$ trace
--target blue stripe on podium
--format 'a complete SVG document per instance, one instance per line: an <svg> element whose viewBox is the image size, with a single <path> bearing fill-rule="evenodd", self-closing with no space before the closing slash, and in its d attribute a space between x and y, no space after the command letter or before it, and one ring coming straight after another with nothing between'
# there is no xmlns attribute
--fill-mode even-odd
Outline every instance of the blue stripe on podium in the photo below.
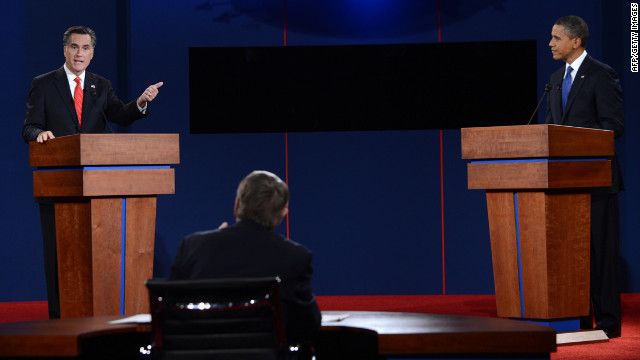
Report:
<svg viewBox="0 0 640 360"><path fill-rule="evenodd" d="M137 166L88 166L66 167L39 167L34 171L60 171L83 170L142 170L163 169L167 169L171 167L167 165L145 165L141 166L139 165Z"/></svg>
<svg viewBox="0 0 640 360"><path fill-rule="evenodd" d="M125 288L126 252L126 198L122 198L121 215L122 216L121 223L121 271L120 278L121 282L120 299L120 314L123 315L125 314Z"/></svg>
<svg viewBox="0 0 640 360"><path fill-rule="evenodd" d="M170 166L164 165L160 166L85 166L80 168L76 168L74 169L91 170L138 170L161 169L165 169L170 168Z"/></svg>
<svg viewBox="0 0 640 360"><path fill-rule="evenodd" d="M525 303L523 291L523 273L521 251L521 247L520 226L519 221L518 198L518 193L514 191L514 205L515 227L516 238L517 252L517 260L518 268L519 284L520 304L521 318L524 318L525 312Z"/></svg>

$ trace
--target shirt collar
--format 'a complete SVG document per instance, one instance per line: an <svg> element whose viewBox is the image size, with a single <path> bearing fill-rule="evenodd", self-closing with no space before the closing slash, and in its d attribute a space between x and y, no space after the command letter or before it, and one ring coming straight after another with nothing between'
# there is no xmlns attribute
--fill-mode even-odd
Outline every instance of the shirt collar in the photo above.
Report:
<svg viewBox="0 0 640 360"><path fill-rule="evenodd" d="M249 219L238 219L235 225L235 226L245 228L250 228L255 230L268 231L273 231L273 229L267 227L253 220Z"/></svg>
<svg viewBox="0 0 640 360"><path fill-rule="evenodd" d="M585 49L582 54L575 60L571 64L567 63L566 62L565 69L565 75L567 67L571 66L573 70L573 75L577 74L578 71L580 67L587 55L587 51Z"/></svg>
<svg viewBox="0 0 640 360"><path fill-rule="evenodd" d="M70 83L74 83L75 81L76 76L79 76L81 80L81 84L83 85L84 83L86 72L87 71L83 71L80 75L76 75L67 67L66 62L63 66L64 69L68 79Z"/></svg>

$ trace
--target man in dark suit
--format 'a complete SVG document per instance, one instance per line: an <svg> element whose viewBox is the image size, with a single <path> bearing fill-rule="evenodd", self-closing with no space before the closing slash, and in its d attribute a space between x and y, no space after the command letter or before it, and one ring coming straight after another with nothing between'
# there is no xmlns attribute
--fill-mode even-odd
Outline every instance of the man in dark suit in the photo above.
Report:
<svg viewBox="0 0 640 360"><path fill-rule="evenodd" d="M145 116L148 102L152 101L158 94L158 89L162 86L162 82L151 85L135 101L125 104L116 95L108 80L96 74L90 73L86 70L92 60L96 43L96 35L92 29L82 26L73 26L66 30L63 36L63 50L65 62L61 68L34 78L29 92L22 136L26 142L35 141L42 143L59 136L81 133L103 133L108 131L107 120L126 126ZM47 199L39 199L41 222L44 244L44 258L50 318L60 317L57 273L57 261L55 231L55 217L53 203Z"/></svg>
<svg viewBox="0 0 640 360"><path fill-rule="evenodd" d="M619 79L615 71L607 65L598 61L587 54L586 47L589 32L587 24L582 18L575 16L566 16L558 19L552 29L549 45L554 59L565 63L550 79L551 91L548 101L546 123L581 127L614 130L616 138L621 136L624 130L623 117L622 91ZM596 188L591 193L591 293L592 314L595 318L596 328L604 330L609 337L620 337L621 324L620 293L618 280L619 258L618 192L623 190L622 178L617 158L612 158L612 186L608 188ZM591 316L580 321L583 328L592 328L592 320Z"/></svg>
<svg viewBox="0 0 640 360"><path fill-rule="evenodd" d="M193 233L183 239L171 271L171 278L176 280L187 279L278 276L281 280L281 297L283 302L288 340L305 342L314 340L320 327L321 315L311 289L311 253L304 247L275 233L274 229L287 214L289 194L287 185L274 174L264 171L254 171L244 178L238 186L235 202L234 213L237 222L229 227L225 222L216 230Z"/></svg>
<svg viewBox="0 0 640 360"><path fill-rule="evenodd" d="M158 94L158 89L162 86L162 82L151 85L134 101L125 104L117 97L109 81L101 76L86 71L93 57L96 41L96 36L92 29L82 26L73 26L66 30L63 37L65 63L61 68L34 78L28 97L26 115L22 132L23 140L43 142L55 137L80 133L103 133L108 131L107 120L126 126L145 116L148 102L152 101Z"/></svg>

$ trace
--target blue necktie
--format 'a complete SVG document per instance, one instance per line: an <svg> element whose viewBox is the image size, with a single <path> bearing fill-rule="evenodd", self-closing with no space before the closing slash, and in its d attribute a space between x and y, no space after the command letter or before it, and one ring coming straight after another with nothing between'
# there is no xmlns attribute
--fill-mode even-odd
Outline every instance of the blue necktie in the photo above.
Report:
<svg viewBox="0 0 640 360"><path fill-rule="evenodd" d="M572 83L572 79L571 74L573 70L571 66L569 66L566 70L566 74L563 80L562 87L562 98L563 112L566 111L566 105L568 97L571 87Z"/></svg>

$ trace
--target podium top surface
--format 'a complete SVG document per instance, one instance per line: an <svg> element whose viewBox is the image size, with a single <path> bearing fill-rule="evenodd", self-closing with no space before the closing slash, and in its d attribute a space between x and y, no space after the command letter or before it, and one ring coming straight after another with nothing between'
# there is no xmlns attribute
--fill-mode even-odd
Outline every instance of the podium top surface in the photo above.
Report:
<svg viewBox="0 0 640 360"><path fill-rule="evenodd" d="M471 160L480 159L540 158L551 157L608 157L613 156L615 151L613 131L608 130L585 128L557 125L516 125L512 126L504 126L465 128L461 129L462 158Z"/></svg>
<svg viewBox="0 0 640 360"><path fill-rule="evenodd" d="M179 134L77 134L53 139L41 144L34 141L29 143L29 162L32 167L48 167L100 165L166 165L179 163Z"/></svg>

